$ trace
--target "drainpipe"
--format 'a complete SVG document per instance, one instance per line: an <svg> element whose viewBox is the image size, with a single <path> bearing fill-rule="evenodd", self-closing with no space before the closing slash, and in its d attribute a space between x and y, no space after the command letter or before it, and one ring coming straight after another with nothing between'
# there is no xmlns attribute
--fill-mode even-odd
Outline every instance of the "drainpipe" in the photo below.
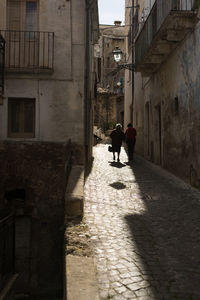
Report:
<svg viewBox="0 0 200 300"><path fill-rule="evenodd" d="M132 44L131 42L132 50L132 54L131 52L132 58L132 65L134 65L134 26L135 28L134 23L134 0L132 0ZM132 98L130 119L131 119L131 123L133 123L133 117L134 101L134 68L132 68Z"/></svg>
<svg viewBox="0 0 200 300"><path fill-rule="evenodd" d="M84 115L84 133L85 153L85 164L89 163L88 162L88 160L90 141L90 110L91 106L90 91L90 10L91 2L88 0L86 0L85 5L86 3L86 16L85 41L86 45L85 50L86 48L85 57L86 66L85 69L85 92Z"/></svg>

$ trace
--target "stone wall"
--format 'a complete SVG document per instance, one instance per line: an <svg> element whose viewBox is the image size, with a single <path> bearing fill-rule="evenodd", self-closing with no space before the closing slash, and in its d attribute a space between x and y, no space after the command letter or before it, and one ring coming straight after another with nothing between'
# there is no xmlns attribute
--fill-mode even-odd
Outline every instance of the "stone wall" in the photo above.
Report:
<svg viewBox="0 0 200 300"><path fill-rule="evenodd" d="M195 187L200 188L200 137L199 133L200 129L200 100L199 96L200 86L199 80L200 64L198 57L200 46L200 24L198 23L194 31L188 34L186 38L168 58L161 66L160 69L149 78L138 79L140 75L137 73L135 77L141 82L135 82L137 88L135 92L135 96L134 117L136 118L136 114L143 116L142 124L144 147L144 156L157 164L161 165ZM143 152L135 146L139 153L143 154Z"/></svg>
<svg viewBox="0 0 200 300"><path fill-rule="evenodd" d="M16 142L3 142L0 146L0 162L1 166L0 171L1 180L0 185L0 206L1 210L12 212L15 214L16 229L15 232L15 272L19 273L18 284L18 293L28 294L35 298L53 296L57 297L62 296L63 270L63 251L64 217L64 199L71 159L71 148L70 144L37 142Z"/></svg>

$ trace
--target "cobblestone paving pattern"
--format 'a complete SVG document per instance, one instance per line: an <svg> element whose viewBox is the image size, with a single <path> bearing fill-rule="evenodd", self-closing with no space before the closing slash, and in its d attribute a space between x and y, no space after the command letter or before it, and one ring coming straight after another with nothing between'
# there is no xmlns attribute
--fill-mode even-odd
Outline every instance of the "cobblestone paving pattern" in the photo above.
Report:
<svg viewBox="0 0 200 300"><path fill-rule="evenodd" d="M90 230L95 249L95 258L97 265L100 299L107 299L120 300L129 299L158 300L162 299L173 300L200 300L200 193L172 175L158 167L153 165L139 157L135 157L132 166L126 164L127 160L126 152L122 150L120 163L112 162L112 154L107 151L108 146L101 144L94 148L94 161L92 169L86 181L85 190L85 218Z"/></svg>

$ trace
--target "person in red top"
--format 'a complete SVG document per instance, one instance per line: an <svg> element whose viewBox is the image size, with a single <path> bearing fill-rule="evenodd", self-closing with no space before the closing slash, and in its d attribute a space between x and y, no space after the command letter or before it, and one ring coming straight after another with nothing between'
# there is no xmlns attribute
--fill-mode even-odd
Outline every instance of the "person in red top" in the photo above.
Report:
<svg viewBox="0 0 200 300"><path fill-rule="evenodd" d="M130 122L127 126L126 132L125 133L126 141L128 149L128 155L129 161L132 161L133 160L134 146L135 148L136 137L137 133L135 128L133 128L133 126Z"/></svg>

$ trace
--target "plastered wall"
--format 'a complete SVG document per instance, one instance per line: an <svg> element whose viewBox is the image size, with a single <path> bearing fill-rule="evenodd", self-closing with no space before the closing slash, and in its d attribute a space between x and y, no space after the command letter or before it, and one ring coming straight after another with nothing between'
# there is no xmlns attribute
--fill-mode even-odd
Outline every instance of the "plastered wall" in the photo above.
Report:
<svg viewBox="0 0 200 300"><path fill-rule="evenodd" d="M196 187L200 187L200 126L200 84L199 80L200 68L199 54L200 48L200 26L198 22L194 32L188 34L186 38L168 58L158 71L148 78L141 78L137 84L138 75L136 75L135 106L134 114L144 114L143 128L144 132L144 156L158 164L160 164ZM141 85L143 90L143 96L141 102Z"/></svg>
<svg viewBox="0 0 200 300"><path fill-rule="evenodd" d="M55 39L54 42L54 72L51 74L33 74L19 73L13 74L7 73L5 80L5 96L4 103L0 108L0 139L7 139L8 97L28 97L36 99L36 140L47 141L65 142L69 137L74 142L83 145L84 139L84 126L83 121L84 117L84 85L85 63L85 16L83 12L85 11L85 2L78 0L73 1L57 0L39 0L39 31L43 31L54 32ZM6 29L6 1L0 0L0 29Z"/></svg>

